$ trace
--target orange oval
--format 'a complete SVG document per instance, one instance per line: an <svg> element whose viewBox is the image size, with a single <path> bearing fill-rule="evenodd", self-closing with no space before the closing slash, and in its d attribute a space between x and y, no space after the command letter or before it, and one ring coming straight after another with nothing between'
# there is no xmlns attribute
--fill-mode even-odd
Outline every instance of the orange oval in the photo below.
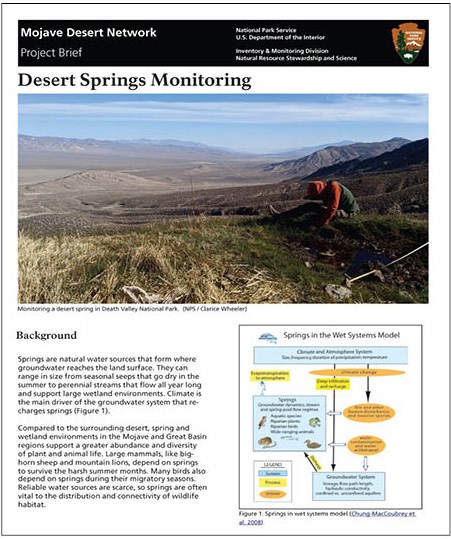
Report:
<svg viewBox="0 0 451 539"><path fill-rule="evenodd" d="M395 410L387 406L374 403L364 403L350 406L343 411L343 415L350 420L361 422L381 422L392 418L395 414Z"/></svg>
<svg viewBox="0 0 451 539"><path fill-rule="evenodd" d="M365 435L355 437L348 441L347 448L352 452L359 455L367 456L374 455L379 453L385 449L385 442L381 439L377 437L373 436Z"/></svg>
<svg viewBox="0 0 451 539"><path fill-rule="evenodd" d="M282 498L286 496L286 492L278 490L267 490L260 492L260 496L267 499L275 499Z"/></svg>
<svg viewBox="0 0 451 539"><path fill-rule="evenodd" d="M320 370L310 371L310 374L330 376L362 377L385 376L405 374L405 372L397 370L389 369L382 369L360 368L347 368L343 369L326 369Z"/></svg>

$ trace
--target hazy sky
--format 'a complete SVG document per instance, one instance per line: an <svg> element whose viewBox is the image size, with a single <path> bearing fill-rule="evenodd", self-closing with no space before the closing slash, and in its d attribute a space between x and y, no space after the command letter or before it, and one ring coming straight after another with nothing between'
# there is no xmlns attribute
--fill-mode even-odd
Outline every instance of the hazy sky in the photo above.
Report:
<svg viewBox="0 0 451 539"><path fill-rule="evenodd" d="M349 94L282 95L270 94L175 95L37 94L21 94L19 98L19 134L79 138L94 138L108 140L145 138L150 139L174 139L197 142L240 150L263 152L289 149L347 140L369 142L384 140L399 136L415 140L428 136L427 96L419 94L377 94L371 95Z"/></svg>

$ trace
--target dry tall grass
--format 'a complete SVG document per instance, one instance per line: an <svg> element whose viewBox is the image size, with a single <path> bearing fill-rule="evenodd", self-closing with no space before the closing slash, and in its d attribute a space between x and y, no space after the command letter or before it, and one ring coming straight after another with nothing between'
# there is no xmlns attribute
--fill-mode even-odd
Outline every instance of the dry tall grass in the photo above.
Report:
<svg viewBox="0 0 451 539"><path fill-rule="evenodd" d="M137 286L156 298L151 301L171 303L334 303L324 290L327 283L340 284L343 279L343 269L313 258L311 246L316 246L320 232L326 234L327 246L339 253L341 249L355 249L373 245L392 259L427 241L427 222L406 217L362 215L352 220L338 220L330 230L313 231L296 223L291 227L280 227L261 219L205 218L154 223L146 229L108 235L35 237L22 233L19 238L19 303L118 303L126 301L121 293L123 286ZM353 288L353 297L348 303L423 303L428 301L428 250L423 250L393 267L385 282L361 280ZM305 249L299 251L298 245L310 245L309 256L305 259Z"/></svg>
<svg viewBox="0 0 451 539"><path fill-rule="evenodd" d="M163 301L174 303L276 303L297 301L296 286L286 279L274 276L271 270L253 263L249 252L241 253L243 245L252 249L253 239L246 229L225 221L218 227L199 221L174 222L163 225L154 225L143 231L109 235L48 237L36 238L21 234L19 238L19 303L121 303L120 289L124 286L139 286L151 294L159 294Z"/></svg>

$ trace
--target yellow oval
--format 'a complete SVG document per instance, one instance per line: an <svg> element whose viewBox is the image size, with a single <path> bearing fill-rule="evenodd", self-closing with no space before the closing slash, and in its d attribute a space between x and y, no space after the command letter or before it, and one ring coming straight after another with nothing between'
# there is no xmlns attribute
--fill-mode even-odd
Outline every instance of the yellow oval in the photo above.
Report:
<svg viewBox="0 0 451 539"><path fill-rule="evenodd" d="M286 496L286 492L278 490L266 490L261 492L260 491L260 496L267 499L275 499L282 498Z"/></svg>
<svg viewBox="0 0 451 539"><path fill-rule="evenodd" d="M347 448L352 452L359 455L368 456L377 454L381 452L385 449L385 442L381 439L377 437L373 436L365 435L355 437L348 441Z"/></svg>
<svg viewBox="0 0 451 539"><path fill-rule="evenodd" d="M383 376L387 376L404 374L406 372L397 370L389 369L382 369L360 368L347 368L343 369L324 369L320 370L310 371L310 374L330 376L353 377L364 377Z"/></svg>
<svg viewBox="0 0 451 539"><path fill-rule="evenodd" d="M382 422L391 419L395 414L395 410L387 406L374 403L364 403L350 406L343 411L343 416L353 421L364 422Z"/></svg>

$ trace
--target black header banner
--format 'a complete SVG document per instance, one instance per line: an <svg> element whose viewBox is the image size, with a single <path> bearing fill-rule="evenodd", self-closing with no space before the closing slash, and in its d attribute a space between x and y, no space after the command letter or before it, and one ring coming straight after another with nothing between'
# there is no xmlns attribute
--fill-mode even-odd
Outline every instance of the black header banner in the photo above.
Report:
<svg viewBox="0 0 451 539"><path fill-rule="evenodd" d="M51 66L227 66L286 66L429 66L428 43L428 21L376 20L270 21L162 20L128 20L28 21L19 21L18 36L19 51L18 65L22 67Z"/></svg>

